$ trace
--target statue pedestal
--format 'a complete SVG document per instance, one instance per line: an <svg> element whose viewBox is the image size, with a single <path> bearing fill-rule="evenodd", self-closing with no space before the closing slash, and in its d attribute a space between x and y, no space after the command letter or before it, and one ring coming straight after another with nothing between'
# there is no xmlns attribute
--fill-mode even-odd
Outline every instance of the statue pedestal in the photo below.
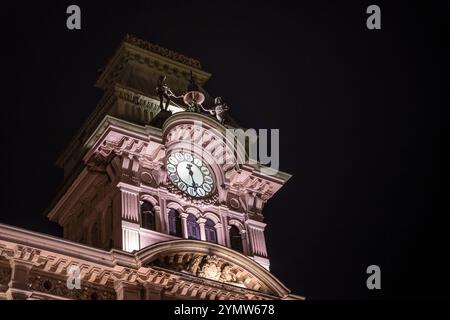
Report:
<svg viewBox="0 0 450 320"><path fill-rule="evenodd" d="M155 127L162 128L162 127L164 123L172 114L172 112L170 111L161 110L150 122L150 125Z"/></svg>

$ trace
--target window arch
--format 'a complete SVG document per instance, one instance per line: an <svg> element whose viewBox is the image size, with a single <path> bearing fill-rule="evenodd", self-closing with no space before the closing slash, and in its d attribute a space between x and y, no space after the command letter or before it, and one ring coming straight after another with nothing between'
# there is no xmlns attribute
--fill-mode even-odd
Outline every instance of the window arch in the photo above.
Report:
<svg viewBox="0 0 450 320"><path fill-rule="evenodd" d="M196 217L192 214L189 214L187 218L187 223L188 239L201 240L200 232L200 228L197 222L197 221Z"/></svg>
<svg viewBox="0 0 450 320"><path fill-rule="evenodd" d="M232 225L229 230L230 240L231 247L232 249L240 252L243 253L243 245L242 238L240 230L236 226Z"/></svg>
<svg viewBox="0 0 450 320"><path fill-rule="evenodd" d="M215 222L210 219L206 219L205 225L205 229L206 239L208 242L217 243L217 233L215 227Z"/></svg>
<svg viewBox="0 0 450 320"><path fill-rule="evenodd" d="M143 201L141 205L141 226L146 229L155 230L156 230L156 216L155 211L153 206L150 202L146 201Z"/></svg>
<svg viewBox="0 0 450 320"><path fill-rule="evenodd" d="M174 209L170 209L168 213L169 230L169 234L174 236L181 237L182 237L182 228L180 215L178 211Z"/></svg>

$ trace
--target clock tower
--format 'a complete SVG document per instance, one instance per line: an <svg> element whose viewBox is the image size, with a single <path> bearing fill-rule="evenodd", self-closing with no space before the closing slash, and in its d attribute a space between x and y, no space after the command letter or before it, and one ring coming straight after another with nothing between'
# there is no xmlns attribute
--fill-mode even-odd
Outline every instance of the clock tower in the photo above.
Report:
<svg viewBox="0 0 450 320"><path fill-rule="evenodd" d="M116 53L103 70L97 83L98 87L105 90L105 94L94 112L57 162L65 171L65 188L49 212L49 218L64 226L64 238L107 250L114 248L132 252L158 243L180 239L189 239L214 243L227 247L242 253L268 270L270 266L266 248L262 210L265 202L288 180L289 175L281 172L271 176L261 173L259 166L247 164L239 159L239 145L227 141L227 129L234 129L234 123L227 122L221 123L208 113L184 111L188 108L178 97L187 92L192 78L199 82L199 89L211 76L202 70L199 62L156 46L131 36L127 36ZM166 111L160 108L157 93L158 79L164 75L173 95ZM211 98L201 89L206 101Z"/></svg>
<svg viewBox="0 0 450 320"><path fill-rule="evenodd" d="M8 289L7 296L55 298L60 295L71 298L142 299L186 298L193 299L300 299L294 295L269 272L270 266L264 233L266 225L263 220L263 206L291 176L282 172L270 173L258 162L248 162L248 146L231 134L240 127L224 113L229 109L219 97L213 98L202 88L211 75L202 70L199 61L131 36L126 36L101 73L96 86L104 91L104 95L93 112L56 162L64 171L63 186L46 214L64 228L64 240L40 235L0 225L0 246L3 250L35 252L22 255L34 260L25 262L20 275L11 271L12 283L22 284L32 278L31 285ZM81 282L85 289L79 293L62 288L59 279L67 277L73 266L81 269ZM58 294L51 293L58 286ZM16 260L10 264L16 269Z"/></svg>

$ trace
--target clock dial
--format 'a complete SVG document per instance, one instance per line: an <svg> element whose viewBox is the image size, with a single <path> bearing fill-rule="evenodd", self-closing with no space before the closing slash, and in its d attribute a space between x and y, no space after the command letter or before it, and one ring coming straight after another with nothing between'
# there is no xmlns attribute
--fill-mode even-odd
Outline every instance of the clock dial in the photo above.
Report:
<svg viewBox="0 0 450 320"><path fill-rule="evenodd" d="M177 165L179 161L173 156L171 156L168 161L169 163L173 165Z"/></svg>
<svg viewBox="0 0 450 320"><path fill-rule="evenodd" d="M203 165L202 161L197 158L194 158L194 164L198 167L202 167Z"/></svg>
<svg viewBox="0 0 450 320"><path fill-rule="evenodd" d="M191 155L187 153L183 155L185 156L183 157L187 160L186 161L192 162L193 160L193 159L192 155Z"/></svg>
<svg viewBox="0 0 450 320"><path fill-rule="evenodd" d="M214 180L210 170L204 163L204 162L191 153L185 152L176 152L168 157L166 167L168 172L169 178L178 189L192 197L197 197L197 198L209 196L214 189Z"/></svg>
<svg viewBox="0 0 450 320"><path fill-rule="evenodd" d="M198 188L197 191L198 196L202 197L206 195L206 189L200 188Z"/></svg>
<svg viewBox="0 0 450 320"><path fill-rule="evenodd" d="M184 157L181 153L177 152L179 153L175 153L175 158L179 161L183 161L184 159Z"/></svg>
<svg viewBox="0 0 450 320"><path fill-rule="evenodd" d="M204 184L203 186L203 190L206 192L210 192L212 188L210 184Z"/></svg>
<svg viewBox="0 0 450 320"><path fill-rule="evenodd" d="M183 182L179 182L177 185L180 190L185 191L186 191L187 187L185 183Z"/></svg>
<svg viewBox="0 0 450 320"><path fill-rule="evenodd" d="M170 174L170 176L169 176L171 180L175 183L179 182L179 178L178 175L174 174Z"/></svg>
<svg viewBox="0 0 450 320"><path fill-rule="evenodd" d="M212 185L213 183L213 179L209 176L205 176L204 180L206 184Z"/></svg>
<svg viewBox="0 0 450 320"><path fill-rule="evenodd" d="M196 188L192 187L188 187L187 191L189 195L194 196L196 196L197 191Z"/></svg>

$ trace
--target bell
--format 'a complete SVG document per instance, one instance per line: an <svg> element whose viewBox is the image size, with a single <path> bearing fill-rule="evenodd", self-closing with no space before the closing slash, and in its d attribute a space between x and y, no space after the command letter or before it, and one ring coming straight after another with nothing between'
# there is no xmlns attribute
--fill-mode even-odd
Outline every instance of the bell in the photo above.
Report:
<svg viewBox="0 0 450 320"><path fill-rule="evenodd" d="M194 104L198 105L203 103L205 99L205 97L203 93L199 91L189 91L184 95L183 100L185 104L190 105Z"/></svg>
<svg viewBox="0 0 450 320"><path fill-rule="evenodd" d="M203 103L205 99L205 95L201 92L199 87L196 83L192 73L192 70L191 72L191 77L190 82L187 89L187 93L183 96L183 100L185 104L190 105L199 105Z"/></svg>

